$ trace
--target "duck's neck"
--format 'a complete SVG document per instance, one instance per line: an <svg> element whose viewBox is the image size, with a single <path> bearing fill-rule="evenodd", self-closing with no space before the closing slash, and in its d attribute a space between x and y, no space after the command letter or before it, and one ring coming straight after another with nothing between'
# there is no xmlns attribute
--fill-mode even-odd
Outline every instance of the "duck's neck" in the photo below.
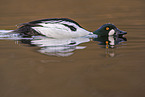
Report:
<svg viewBox="0 0 145 97"><path fill-rule="evenodd" d="M98 29L92 33L95 34L99 36L100 36L104 33L100 33L102 32Z"/></svg>

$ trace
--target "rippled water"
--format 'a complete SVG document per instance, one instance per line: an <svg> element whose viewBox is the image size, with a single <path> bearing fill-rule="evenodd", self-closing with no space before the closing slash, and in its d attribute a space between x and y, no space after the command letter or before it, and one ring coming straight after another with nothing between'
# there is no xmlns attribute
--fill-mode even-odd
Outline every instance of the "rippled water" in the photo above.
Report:
<svg viewBox="0 0 145 97"><path fill-rule="evenodd" d="M34 20L45 18L64 17L71 18L76 21L85 28L90 31L93 31L97 29L102 25L106 23L114 23L119 29L129 32L124 38L119 38L115 39L117 44L115 47L106 47L106 45L101 45L105 42L98 39L91 40L87 38L71 40L67 40L70 44L69 46L57 47L48 47L48 42L54 44L52 41L59 44L64 43L64 40L48 40L44 38L40 39L36 38L35 40L31 41L31 39L24 40L16 39L0 39L0 97L145 97L144 89L145 91L145 76L144 78L145 70L145 25L145 9L144 5L145 1L141 0L127 0L120 0L116 1L112 0L107 1L105 0L97 1L99 0L62 0L60 3L60 0L48 0L50 1L43 0L39 1L29 0L22 1L14 0L13 1L7 0L4 1L0 1L0 30L13 30L17 28L15 25L22 23L28 22ZM46 44L42 46L42 41ZM113 37L107 38L113 40ZM77 43L77 45L73 44Z"/></svg>

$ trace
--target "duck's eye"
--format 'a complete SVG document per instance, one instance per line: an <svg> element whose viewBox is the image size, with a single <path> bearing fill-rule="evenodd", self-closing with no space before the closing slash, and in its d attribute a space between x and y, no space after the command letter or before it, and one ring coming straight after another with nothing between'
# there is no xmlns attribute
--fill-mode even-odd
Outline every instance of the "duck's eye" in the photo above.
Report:
<svg viewBox="0 0 145 97"><path fill-rule="evenodd" d="M109 30L109 27L106 27L106 30Z"/></svg>

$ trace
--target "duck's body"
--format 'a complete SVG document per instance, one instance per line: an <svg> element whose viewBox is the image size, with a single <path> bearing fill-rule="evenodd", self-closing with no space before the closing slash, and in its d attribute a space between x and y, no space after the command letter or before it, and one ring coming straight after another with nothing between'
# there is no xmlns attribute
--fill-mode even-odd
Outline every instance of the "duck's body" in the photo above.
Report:
<svg viewBox="0 0 145 97"><path fill-rule="evenodd" d="M76 22L70 19L64 18L53 18L49 19L44 19L30 22L26 23L20 25L20 28L19 28L13 32L17 32L21 34L19 35L26 36L43 35L47 37L58 38L68 38L79 37L91 34L93 34L93 33L86 30L82 27Z"/></svg>
<svg viewBox="0 0 145 97"><path fill-rule="evenodd" d="M76 22L70 19L64 18L52 18L50 19L44 19L30 22L19 25L21 26L16 30L13 31L19 33L20 33L21 36L31 36L42 35L47 37L58 38L69 38L80 37L90 35L105 36L120 35L127 34L127 33L118 29L115 25L111 24L105 24L98 29L96 31L92 32L86 30L82 27Z"/></svg>

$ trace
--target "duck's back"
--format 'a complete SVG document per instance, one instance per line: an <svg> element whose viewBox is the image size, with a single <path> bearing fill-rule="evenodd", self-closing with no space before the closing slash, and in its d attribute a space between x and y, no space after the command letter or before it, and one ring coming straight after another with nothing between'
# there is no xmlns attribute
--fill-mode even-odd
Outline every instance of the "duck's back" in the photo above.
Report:
<svg viewBox="0 0 145 97"><path fill-rule="evenodd" d="M92 32L90 32L84 29L76 22L70 19L64 18L52 18L50 19L46 19L34 21L26 23L20 25L21 27L14 31L20 33L22 35L30 36L43 35L49 37L57 38L72 37L79 37L87 35Z"/></svg>

